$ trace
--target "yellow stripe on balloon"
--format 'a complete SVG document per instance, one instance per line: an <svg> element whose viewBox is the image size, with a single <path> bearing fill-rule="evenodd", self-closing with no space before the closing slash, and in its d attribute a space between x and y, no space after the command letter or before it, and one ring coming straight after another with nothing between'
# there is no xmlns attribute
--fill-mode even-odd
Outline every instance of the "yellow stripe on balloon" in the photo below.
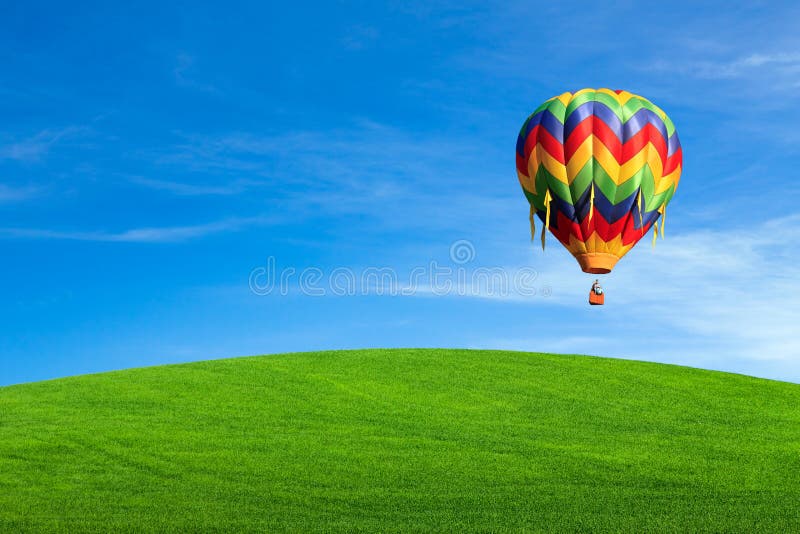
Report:
<svg viewBox="0 0 800 534"><path fill-rule="evenodd" d="M584 253L588 252L586 244L583 240L578 239L577 237L570 233L569 239L569 243L566 247L571 254L575 255Z"/></svg>
<svg viewBox="0 0 800 534"><path fill-rule="evenodd" d="M532 194L536 195L535 184L535 179L525 174L518 170L517 169L518 178L521 185L524 189Z"/></svg>
<svg viewBox="0 0 800 534"><path fill-rule="evenodd" d="M616 185L621 185L639 172L645 164L649 166L655 182L656 194L668 189L675 177L680 177L680 168L669 175L669 181L665 181L666 177L662 177L663 167L661 159L656 149L652 143L648 143L636 154L621 166L611 152L595 135L590 135L581 144L565 165L561 163L549 154L541 144L537 144L528 162L528 176L535 176L539 165L543 165L557 180L570 185L592 156Z"/></svg>
<svg viewBox="0 0 800 534"><path fill-rule="evenodd" d="M624 245L622 241L622 237L618 236L609 241L605 241L597 232L592 232L592 234L582 241L573 235L570 235L569 242L566 247L571 254L576 255L590 253L605 253L612 254L620 258L626 254L633 248L633 244Z"/></svg>
<svg viewBox="0 0 800 534"><path fill-rule="evenodd" d="M605 241L601 239L599 235L594 231L589 237L584 240L587 242L587 250L596 252L605 253L606 251L606 245Z"/></svg>
<svg viewBox="0 0 800 534"><path fill-rule="evenodd" d="M546 170L559 181L568 184L568 176L566 167L554 158L546 151L542 145L537 144L535 152L539 164L544 166Z"/></svg>
<svg viewBox="0 0 800 534"><path fill-rule="evenodd" d="M681 172L682 170L680 165L674 171L667 175L661 178L661 180L657 181L655 192L655 194L659 194L667 190L671 185L675 185L677 187L680 177Z"/></svg>
<svg viewBox="0 0 800 534"><path fill-rule="evenodd" d="M563 93L557 97L560 102L566 107L569 103L572 98L572 93L568 92L564 92L566 93Z"/></svg>
<svg viewBox="0 0 800 534"><path fill-rule="evenodd" d="M569 185L572 185L572 183L581 170L591 158L593 155L593 137L595 136L589 135L570 158L566 165L566 170Z"/></svg>
<svg viewBox="0 0 800 534"><path fill-rule="evenodd" d="M649 165L652 174L656 180L661 178L663 170L663 166L661 160L652 144L648 142L637 154L623 164L620 168L618 179L616 182L618 186L632 177L640 171L645 164Z"/></svg>
<svg viewBox="0 0 800 534"><path fill-rule="evenodd" d="M624 106L630 99L635 97L636 95L633 94L627 91L622 90L617 96L621 106Z"/></svg>
<svg viewBox="0 0 800 534"><path fill-rule="evenodd" d="M605 172L610 177L614 183L617 183L618 177L620 170L620 166L613 154L611 152L599 139L592 135L590 141L593 148L593 152L591 155Z"/></svg>
<svg viewBox="0 0 800 534"><path fill-rule="evenodd" d="M624 245L621 236L618 236L611 240L607 242L608 252L615 255L620 258L624 256L628 252L633 248L633 244Z"/></svg>
<svg viewBox="0 0 800 534"><path fill-rule="evenodd" d="M534 183L534 189L535 187L535 181L538 173L539 165L540 165L538 160L535 156L535 150L533 151L527 162L527 173L530 178Z"/></svg>
<svg viewBox="0 0 800 534"><path fill-rule="evenodd" d="M619 256L622 246L621 237L616 238L606 242L606 248L607 252L614 255Z"/></svg>

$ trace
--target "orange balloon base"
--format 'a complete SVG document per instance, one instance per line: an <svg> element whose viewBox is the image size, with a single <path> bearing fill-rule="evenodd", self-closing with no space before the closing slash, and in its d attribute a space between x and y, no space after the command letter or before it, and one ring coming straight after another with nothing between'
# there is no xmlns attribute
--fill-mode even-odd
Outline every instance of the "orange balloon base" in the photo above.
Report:
<svg viewBox="0 0 800 534"><path fill-rule="evenodd" d="M615 255L607 253L585 253L576 255L575 257L584 272L594 274L607 274L613 269L619 258Z"/></svg>
<svg viewBox="0 0 800 534"><path fill-rule="evenodd" d="M589 295L589 305L604 305L604 299L605 293L598 295L592 290L590 290Z"/></svg>

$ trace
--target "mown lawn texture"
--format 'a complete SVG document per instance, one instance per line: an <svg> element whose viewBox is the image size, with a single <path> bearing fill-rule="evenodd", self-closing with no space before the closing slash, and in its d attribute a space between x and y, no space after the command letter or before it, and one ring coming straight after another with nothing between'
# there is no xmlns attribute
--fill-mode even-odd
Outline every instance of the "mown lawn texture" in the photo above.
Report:
<svg viewBox="0 0 800 534"><path fill-rule="evenodd" d="M242 358L122 371L0 388L0 531L405 531L666 531L800 532L800 386L730 374L648 363L589 357L493 351L399 349L323 352Z"/></svg>

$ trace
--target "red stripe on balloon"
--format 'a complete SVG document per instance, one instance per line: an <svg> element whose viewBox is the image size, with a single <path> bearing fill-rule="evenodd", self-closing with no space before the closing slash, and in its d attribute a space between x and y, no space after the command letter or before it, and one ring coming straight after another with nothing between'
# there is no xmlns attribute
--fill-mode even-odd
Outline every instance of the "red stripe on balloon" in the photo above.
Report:
<svg viewBox="0 0 800 534"><path fill-rule="evenodd" d="M638 215L632 211L629 217L626 218L627 223L622 232L622 242L624 245L635 244L647 234L651 228L654 221L642 227L636 228L635 224L637 223Z"/></svg>
<svg viewBox="0 0 800 534"><path fill-rule="evenodd" d="M665 164L667 159L667 143L658 130L651 124L649 123L642 128L632 137L626 141L622 147L622 161L619 162L623 164L632 158L637 154L646 146L648 142L652 144L657 151L662 163L662 168Z"/></svg>
<svg viewBox="0 0 800 534"><path fill-rule="evenodd" d="M582 241L579 225L572 221L562 212L558 211L555 218L555 225L551 224L550 231L563 245L568 246L570 241L570 235L575 236L580 241Z"/></svg>
<svg viewBox="0 0 800 534"><path fill-rule="evenodd" d="M663 173L665 176L676 170L682 163L682 149L678 148L667 160L666 165L665 163Z"/></svg>
<svg viewBox="0 0 800 534"><path fill-rule="evenodd" d="M650 232L655 221L648 224L643 228L636 228L635 214L631 213L628 217L624 217L614 223L609 223L596 209L590 222L587 216L581 224L569 219L563 212L558 211L549 231L565 246L569 246L571 236L581 242L586 242L585 236L591 236L595 231L601 239L608 242L621 237L622 246L635 244Z"/></svg>
<svg viewBox="0 0 800 534"><path fill-rule="evenodd" d="M622 145L620 140L611 128L602 120L598 118L594 123L593 134L594 132L595 137L603 143L617 161L617 162L621 164L622 156Z"/></svg>
<svg viewBox="0 0 800 534"><path fill-rule="evenodd" d="M565 164L564 147L560 141L553 137L547 129L537 125L532 132L525 144L526 154L531 153L527 151L530 142L533 139L536 144L540 144L546 152L560 163ZM535 144L531 148L532 151Z"/></svg>
<svg viewBox="0 0 800 534"><path fill-rule="evenodd" d="M622 146L620 140L613 131L600 117L592 115L580 122L573 130L565 143L565 157L567 161L574 155L589 135L594 135L596 139L602 143L619 163L622 156Z"/></svg>
<svg viewBox="0 0 800 534"><path fill-rule="evenodd" d="M540 125L536 125L529 133L525 141L523 148L523 153L526 160L530 158L530 156L534 149L537 143L538 130L540 129Z"/></svg>
<svg viewBox="0 0 800 534"><path fill-rule="evenodd" d="M598 210L595 209L591 220L587 217L583 221L586 227L582 229L584 236L590 236L594 230L604 241L609 241L617 237L623 232L626 222L627 217L623 217L613 223L609 223Z"/></svg>
<svg viewBox="0 0 800 534"><path fill-rule="evenodd" d="M528 176L527 163L517 152L516 155L516 167L518 171L525 176Z"/></svg>
<svg viewBox="0 0 800 534"><path fill-rule="evenodd" d="M572 131L564 144L564 151L566 160L569 161L585 140L585 139L591 135L593 127L594 116L590 115L576 126Z"/></svg>

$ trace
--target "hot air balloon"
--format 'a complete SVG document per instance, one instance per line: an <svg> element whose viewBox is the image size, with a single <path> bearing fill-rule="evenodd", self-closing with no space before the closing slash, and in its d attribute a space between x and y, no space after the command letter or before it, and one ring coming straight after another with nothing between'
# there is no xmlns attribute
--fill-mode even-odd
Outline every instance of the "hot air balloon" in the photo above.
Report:
<svg viewBox="0 0 800 534"><path fill-rule="evenodd" d="M516 164L519 181L530 206L531 239L534 239L536 215L543 224L541 239L544 248L547 228L576 259L584 273L608 274L623 256L652 229L654 244L659 230L663 238L666 209L678 185L682 167L682 151L675 127L667 115L647 99L622 90L583 89L574 93L566 92L543 103L525 121L517 139Z"/></svg>

